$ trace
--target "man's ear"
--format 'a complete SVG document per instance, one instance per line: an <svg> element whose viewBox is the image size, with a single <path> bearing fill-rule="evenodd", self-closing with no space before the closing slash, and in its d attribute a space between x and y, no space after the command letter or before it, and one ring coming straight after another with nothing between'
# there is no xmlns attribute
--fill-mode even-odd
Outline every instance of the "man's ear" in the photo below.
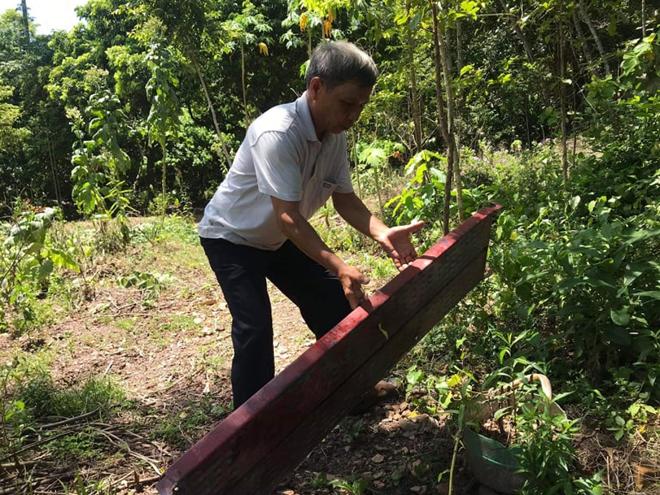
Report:
<svg viewBox="0 0 660 495"><path fill-rule="evenodd" d="M310 96L313 100L316 99L321 88L323 86L323 82L320 77L316 76L310 80L308 85L307 90Z"/></svg>

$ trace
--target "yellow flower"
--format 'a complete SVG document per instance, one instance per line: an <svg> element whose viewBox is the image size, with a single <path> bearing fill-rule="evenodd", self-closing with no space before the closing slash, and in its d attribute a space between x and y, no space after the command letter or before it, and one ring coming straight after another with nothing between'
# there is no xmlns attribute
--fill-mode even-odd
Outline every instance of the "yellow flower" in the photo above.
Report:
<svg viewBox="0 0 660 495"><path fill-rule="evenodd" d="M265 55L269 55L268 46L263 42L259 42L258 45L260 54Z"/></svg>
<svg viewBox="0 0 660 495"><path fill-rule="evenodd" d="M308 24L308 14L305 12L300 15L299 23L300 29L301 31L305 31L306 28Z"/></svg>
<svg viewBox="0 0 660 495"><path fill-rule="evenodd" d="M323 21L323 36L326 37L330 37L332 29L332 21L331 21L327 19Z"/></svg>

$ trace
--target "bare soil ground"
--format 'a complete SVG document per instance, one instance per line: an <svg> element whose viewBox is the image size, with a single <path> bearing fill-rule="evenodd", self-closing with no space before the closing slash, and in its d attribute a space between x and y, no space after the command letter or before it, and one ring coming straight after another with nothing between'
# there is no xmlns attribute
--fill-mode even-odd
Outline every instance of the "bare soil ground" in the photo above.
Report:
<svg viewBox="0 0 660 495"><path fill-rule="evenodd" d="M0 358L4 363L16 357L47 356L52 376L58 387L70 387L92 377L110 377L125 393L128 400L112 417L101 420L91 415L67 424L62 435L90 433L94 448L83 449L74 442L59 449L50 449L60 438L38 446L39 441L53 436L46 434L29 437L36 445L19 456L19 469L12 458L3 460L0 493L155 493L154 482L170 463L230 412L231 393L229 376L231 359L230 316L216 281L198 244L170 239L163 242L130 246L126 253L96 261L90 297L52 301L51 323L17 339L7 334L0 336ZM419 493L443 493L447 483L437 481L438 474L448 468L453 444L442 422L425 415L416 415L402 399L378 406L362 416L348 418L340 423L276 491L287 494L368 493ZM315 341L295 306L274 288L270 287L273 309L276 366L278 373ZM156 294L133 287L122 287L117 280L137 272L168 275ZM384 280L372 279L368 292L383 284ZM461 478L459 494L471 483Z"/></svg>

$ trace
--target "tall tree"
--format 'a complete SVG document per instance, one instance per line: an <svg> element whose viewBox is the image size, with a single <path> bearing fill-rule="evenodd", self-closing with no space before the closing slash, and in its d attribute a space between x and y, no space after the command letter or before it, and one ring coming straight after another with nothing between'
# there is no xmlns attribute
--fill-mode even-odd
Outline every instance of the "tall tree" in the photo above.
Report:
<svg viewBox="0 0 660 495"><path fill-rule="evenodd" d="M413 132L415 147L415 152L420 151L423 143L422 124L421 99L418 91L417 74L417 69L415 59L415 53L417 42L414 31L418 28L421 21L421 12L417 9L413 9L412 0L406 0L406 39L408 63L408 70L410 85L410 92L411 108L414 128Z"/></svg>
<svg viewBox="0 0 660 495"><path fill-rule="evenodd" d="M577 3L578 11L582 19L588 27L589 30L593 38L597 48L600 55L601 61L605 70L606 74L611 74L611 72L603 44L594 26L590 16L584 4L583 0L578 0Z"/></svg>
<svg viewBox="0 0 660 495"><path fill-rule="evenodd" d="M224 50L225 44L222 40L223 34L220 29L220 23L214 22L210 19L211 14L219 7L209 0L190 0L180 1L175 4L161 0L147 0L147 4L164 24L170 37L179 50L188 58L198 79L217 136L227 170L231 164L231 157L226 142L226 138L221 130L215 104L209 87L203 66L208 65L204 62L207 57L202 47L207 44L216 44L220 52Z"/></svg>
<svg viewBox="0 0 660 495"><path fill-rule="evenodd" d="M452 138L449 132L448 120L443 95L442 97L441 81L443 77L441 46L442 41L440 39L442 35L437 4L434 0L430 0L433 28L433 34L435 77L436 106L438 122L438 128L447 148L447 171L445 183L443 211L443 230L446 235L449 232L450 208L454 160L453 143Z"/></svg>
<svg viewBox="0 0 660 495"><path fill-rule="evenodd" d="M160 146L161 152L161 205L164 213L167 206L167 165L168 161L167 148L168 139L176 137L180 121L181 110L175 88L178 84L173 65L173 57L170 49L159 43L154 43L146 59L151 75L146 87L147 94L151 102L151 107L147 121L150 142L156 141Z"/></svg>
<svg viewBox="0 0 660 495"><path fill-rule="evenodd" d="M21 8L23 21L24 33L24 38L26 45L30 43L30 34L28 10L27 4L26 0L21 0Z"/></svg>
<svg viewBox="0 0 660 495"><path fill-rule="evenodd" d="M568 172L567 145L567 129L566 86L567 82L565 72L566 67L565 52L565 37L564 20L565 12L563 0L559 0L559 7L557 15L558 30L559 76L560 117L561 147L561 159L562 173L565 184L568 184Z"/></svg>
<svg viewBox="0 0 660 495"><path fill-rule="evenodd" d="M223 28L229 40L227 44L229 53L234 50L237 43L240 57L242 95L244 115L244 119L245 129L250 125L251 115L247 102L247 90L245 61L246 55L246 48L255 44L259 52L263 55L268 55L268 51L267 42L270 41L267 35L272 29L261 12L258 11L252 2L245 0L243 4L243 8L240 13L232 15L228 20L223 23Z"/></svg>

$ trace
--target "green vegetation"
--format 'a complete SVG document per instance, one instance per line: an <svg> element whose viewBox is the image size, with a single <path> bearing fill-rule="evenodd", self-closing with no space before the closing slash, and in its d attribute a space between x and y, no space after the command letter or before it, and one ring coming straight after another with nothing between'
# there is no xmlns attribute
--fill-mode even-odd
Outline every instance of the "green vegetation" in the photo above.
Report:
<svg viewBox="0 0 660 495"><path fill-rule="evenodd" d="M526 493L635 493L633 466L650 466L657 455L660 359L660 167L659 36L656 11L647 2L502 0L497 2L345 1L256 2L131 0L91 0L76 10L83 22L69 31L36 36L32 20L11 9L0 15L0 333L12 350L1 369L0 463L14 463L16 486L40 487L30 474L26 448L44 439L45 467L54 472L78 458L86 465L132 459L152 474L160 468L134 448L113 422L132 414L150 428L140 439L183 449L228 411L207 392L213 377L221 376L231 359L217 352L229 330L219 321L226 308L213 306L217 287L199 281L199 270L206 269L193 219L224 177L251 118L302 90L305 62L313 46L326 39L348 39L371 51L382 73L369 105L347 137L355 190L391 223L428 222L418 239L421 250L479 208L495 201L505 207L494 229L486 279L394 371L405 379L408 402L417 410L445 422L454 449L448 465L424 464L424 476L454 485L466 427L495 435L515 449ZM59 376L52 341L63 339L71 356L82 345L117 357L129 352L154 370L164 362L161 353L171 345L182 350L191 334L203 339L200 355L180 357L190 382L204 370L204 395L192 398L179 389L184 370L162 377L159 391L181 393L181 402L164 412L127 400L130 376L113 376L114 358L93 364L93 375ZM379 282L396 274L374 245L341 223L330 203L312 221L331 247L351 255ZM74 475L57 481L69 493L112 493L116 487L72 467ZM319 473L312 486L344 493L370 493L370 484L359 476L335 478ZM541 372L551 379L555 394L551 403L524 377ZM487 401L498 403L488 420L473 413ZM362 434L364 424L348 425L349 443ZM90 320L96 333L73 340ZM584 449L609 449L586 460ZM195 281L179 284L184 268ZM70 327L56 327L69 316ZM596 436L594 444L577 441Z"/></svg>
<svg viewBox="0 0 660 495"><path fill-rule="evenodd" d="M33 356L27 355L18 356L13 362L3 366L0 370L0 385L3 391L0 413L2 422L3 440L0 450L0 457L14 459L13 452L21 451L32 443L41 441L45 444L48 453L57 459L94 458L100 455L102 444L100 434L90 427L58 431L53 428L64 419L77 418L95 420L106 420L127 405L125 394L114 381L106 377L93 377L73 386L63 387L55 383L51 376L48 368L54 357L44 353Z"/></svg>

